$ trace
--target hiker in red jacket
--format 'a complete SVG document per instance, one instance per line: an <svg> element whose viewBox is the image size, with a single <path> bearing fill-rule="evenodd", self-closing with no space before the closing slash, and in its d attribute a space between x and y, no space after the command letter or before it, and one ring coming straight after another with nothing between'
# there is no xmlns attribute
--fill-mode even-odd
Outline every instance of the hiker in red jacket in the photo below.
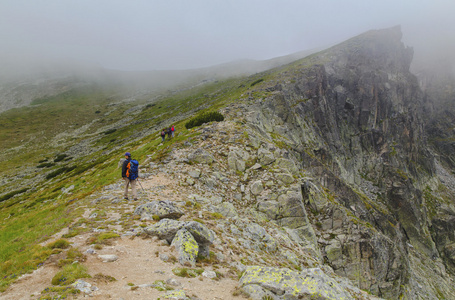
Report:
<svg viewBox="0 0 455 300"><path fill-rule="evenodd" d="M174 137L174 133L175 129L173 124L171 127L171 136Z"/></svg>

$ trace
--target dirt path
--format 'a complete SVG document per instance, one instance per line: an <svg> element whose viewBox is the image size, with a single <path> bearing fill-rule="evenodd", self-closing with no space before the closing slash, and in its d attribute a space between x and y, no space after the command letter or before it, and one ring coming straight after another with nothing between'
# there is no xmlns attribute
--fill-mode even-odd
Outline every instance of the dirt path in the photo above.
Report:
<svg viewBox="0 0 455 300"><path fill-rule="evenodd" d="M98 289L88 295L93 299L163 299L167 291L160 291L150 286L159 280L171 283L166 286L179 290L184 290L187 296L193 299L242 299L242 297L233 295L238 283L226 267L214 264L202 264L202 268L207 271L215 271L226 276L214 280L201 276L193 278L180 277L175 275L172 270L181 266L177 263L166 262L159 258L160 253L169 256L174 255L172 248L155 238L145 238L127 234L123 228L123 234L120 238L113 240L112 245L107 245L92 254L86 252L93 247L85 242L93 235L93 230L68 239L73 247L78 249L88 257L83 264L87 269L92 278L82 279ZM64 258L64 252L51 256L43 265L32 273L23 276L0 295L0 299L39 299L43 290L52 286L51 282L52 278L59 270L57 264L60 259ZM150 199L143 199L139 201L121 202L118 207L112 206L106 206L106 222L120 219L119 206L126 212L131 212L139 204L160 198L173 200L186 192L182 190L176 191L172 181L164 174L160 173L141 181L144 190L150 195ZM103 262L98 255L116 255L118 259L112 262ZM113 277L117 281L109 282L95 278L96 273ZM116 189L109 192L109 196L121 198L122 190ZM50 239L47 243L61 237L62 233L69 232L67 227ZM89 205L83 217L88 218L95 209ZM74 296L75 300L89 296L82 293ZM109 225L110 229L123 227L117 225Z"/></svg>

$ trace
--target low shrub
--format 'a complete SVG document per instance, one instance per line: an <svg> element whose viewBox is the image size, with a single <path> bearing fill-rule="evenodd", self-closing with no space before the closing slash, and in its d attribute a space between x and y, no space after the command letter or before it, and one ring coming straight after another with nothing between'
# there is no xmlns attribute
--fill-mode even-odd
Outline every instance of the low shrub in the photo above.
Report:
<svg viewBox="0 0 455 300"><path fill-rule="evenodd" d="M210 122L215 121L219 122L224 120L224 116L220 113L215 111L213 112L205 112L198 115L189 120L186 124L185 122L185 127L188 129L198 126L202 125L202 124Z"/></svg>
<svg viewBox="0 0 455 300"><path fill-rule="evenodd" d="M252 87L253 86L265 80L261 78L262 79L259 79L253 82L253 84L252 82L250 86Z"/></svg>
<svg viewBox="0 0 455 300"><path fill-rule="evenodd" d="M110 129L105 131L104 134L107 135L115 132L117 129L113 128L115 129Z"/></svg>
<svg viewBox="0 0 455 300"><path fill-rule="evenodd" d="M38 165L37 164L37 168L46 168L51 167L55 165L55 163L45 162L46 163L42 163Z"/></svg>
<svg viewBox="0 0 455 300"><path fill-rule="evenodd" d="M54 160L54 162L58 162L63 160L67 157L69 156L65 154L58 154Z"/></svg>
<svg viewBox="0 0 455 300"><path fill-rule="evenodd" d="M26 192L28 189L29 188L25 188L20 190L19 190L8 193L2 196L0 196L0 202L7 200L18 194Z"/></svg>
<svg viewBox="0 0 455 300"><path fill-rule="evenodd" d="M69 172L75 169L76 167L77 166L72 166L70 167L63 167L56 170L46 175L46 179L51 179L63 173Z"/></svg>

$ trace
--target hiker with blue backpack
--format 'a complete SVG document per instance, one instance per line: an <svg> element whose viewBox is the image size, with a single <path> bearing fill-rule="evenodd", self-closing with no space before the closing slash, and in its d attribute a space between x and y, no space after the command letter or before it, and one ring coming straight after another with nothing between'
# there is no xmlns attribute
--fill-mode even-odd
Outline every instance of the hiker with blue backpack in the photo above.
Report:
<svg viewBox="0 0 455 300"><path fill-rule="evenodd" d="M131 186L132 192L134 201L135 200L137 200L136 181L137 183L138 173L138 168L139 164L137 160L131 158L131 154L128 152L125 153L125 161L123 162L122 169L122 178L124 179L125 183L124 199L128 200L128 188L130 184Z"/></svg>

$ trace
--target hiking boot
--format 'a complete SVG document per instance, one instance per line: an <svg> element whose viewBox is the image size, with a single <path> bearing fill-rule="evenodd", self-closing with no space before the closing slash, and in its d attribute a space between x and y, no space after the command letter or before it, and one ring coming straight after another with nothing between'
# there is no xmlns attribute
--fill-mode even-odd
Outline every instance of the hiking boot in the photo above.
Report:
<svg viewBox="0 0 455 300"><path fill-rule="evenodd" d="M128 197L124 197L124 200L128 200Z"/></svg>

